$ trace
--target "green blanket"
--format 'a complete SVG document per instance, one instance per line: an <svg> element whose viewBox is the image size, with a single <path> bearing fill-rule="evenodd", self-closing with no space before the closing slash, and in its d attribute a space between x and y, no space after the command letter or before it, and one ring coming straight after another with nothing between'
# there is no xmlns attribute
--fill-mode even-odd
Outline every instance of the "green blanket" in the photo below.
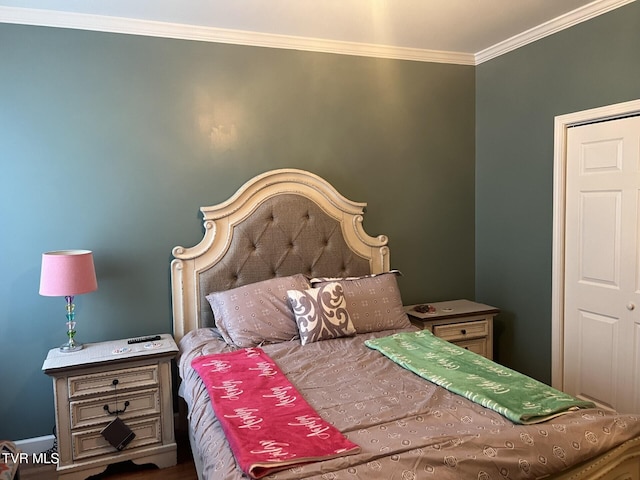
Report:
<svg viewBox="0 0 640 480"><path fill-rule="evenodd" d="M365 345L378 351L403 367L436 384L501 414L513 422L524 424L538 423L578 408L587 408L595 406L592 402L582 401L533 379L439 338L427 330L416 332L400 333L381 338L366 340Z"/></svg>

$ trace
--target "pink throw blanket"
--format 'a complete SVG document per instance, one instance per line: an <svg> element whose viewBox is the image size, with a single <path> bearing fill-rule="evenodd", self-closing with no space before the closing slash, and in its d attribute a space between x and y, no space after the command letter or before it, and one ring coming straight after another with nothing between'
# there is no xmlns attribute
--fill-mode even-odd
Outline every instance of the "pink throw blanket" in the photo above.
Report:
<svg viewBox="0 0 640 480"><path fill-rule="evenodd" d="M202 356L193 360L192 365L204 382L211 399L213 408L238 463L243 471L254 478L258 478L293 465L358 453L361 448L347 439L334 427L322 419L293 386L272 359L259 348L247 348L232 352Z"/></svg>

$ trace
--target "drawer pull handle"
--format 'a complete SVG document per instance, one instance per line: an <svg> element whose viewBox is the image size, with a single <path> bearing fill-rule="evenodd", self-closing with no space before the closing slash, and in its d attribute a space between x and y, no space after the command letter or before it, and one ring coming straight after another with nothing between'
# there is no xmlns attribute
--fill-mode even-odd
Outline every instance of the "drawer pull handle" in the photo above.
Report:
<svg viewBox="0 0 640 480"><path fill-rule="evenodd" d="M109 407L108 405L104 405L103 409L110 415L116 415L124 413L129 405L130 405L130 402L129 401L125 401L124 404L124 409L120 410L110 411Z"/></svg>
<svg viewBox="0 0 640 480"><path fill-rule="evenodd" d="M116 409L117 410L111 411L109 408L108 404L105 404L103 408L109 415L118 415L125 412L130 403L129 401L125 401L124 403L124 407L121 411L117 409L118 401L117 392L116 390L119 383L119 379L115 379L111 382L114 387L114 391L116 391L115 397Z"/></svg>
<svg viewBox="0 0 640 480"><path fill-rule="evenodd" d="M462 335L466 335L467 333L466 329L461 329L461 333Z"/></svg>

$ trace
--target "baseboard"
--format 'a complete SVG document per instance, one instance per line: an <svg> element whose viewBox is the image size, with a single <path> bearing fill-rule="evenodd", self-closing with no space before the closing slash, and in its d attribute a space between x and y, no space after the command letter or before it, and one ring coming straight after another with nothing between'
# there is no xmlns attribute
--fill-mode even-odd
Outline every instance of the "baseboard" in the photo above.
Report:
<svg viewBox="0 0 640 480"><path fill-rule="evenodd" d="M35 437L22 440L14 441L15 445L23 452L31 455L47 451L48 450L53 447L55 438L54 435L45 435L47 436Z"/></svg>

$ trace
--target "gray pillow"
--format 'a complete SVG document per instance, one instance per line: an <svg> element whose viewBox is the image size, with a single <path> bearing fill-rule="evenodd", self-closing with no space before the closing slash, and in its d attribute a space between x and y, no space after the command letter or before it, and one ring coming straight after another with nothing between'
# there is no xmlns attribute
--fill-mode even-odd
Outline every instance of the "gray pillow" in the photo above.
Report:
<svg viewBox="0 0 640 480"><path fill-rule="evenodd" d="M310 280L313 287L319 287L331 282L338 282L343 288L349 314L357 333L364 333L409 327L411 324L403 308L403 304L397 282L398 270L359 277L351 277L342 279L330 278L314 278Z"/></svg>
<svg viewBox="0 0 640 480"><path fill-rule="evenodd" d="M298 337L298 330L292 309L288 301L287 290L303 290L311 287L308 280L303 274L297 274L292 276L278 277L228 290L211 293L206 297L212 308L217 329L228 344L243 348L256 346L265 343L276 343L293 339Z"/></svg>

